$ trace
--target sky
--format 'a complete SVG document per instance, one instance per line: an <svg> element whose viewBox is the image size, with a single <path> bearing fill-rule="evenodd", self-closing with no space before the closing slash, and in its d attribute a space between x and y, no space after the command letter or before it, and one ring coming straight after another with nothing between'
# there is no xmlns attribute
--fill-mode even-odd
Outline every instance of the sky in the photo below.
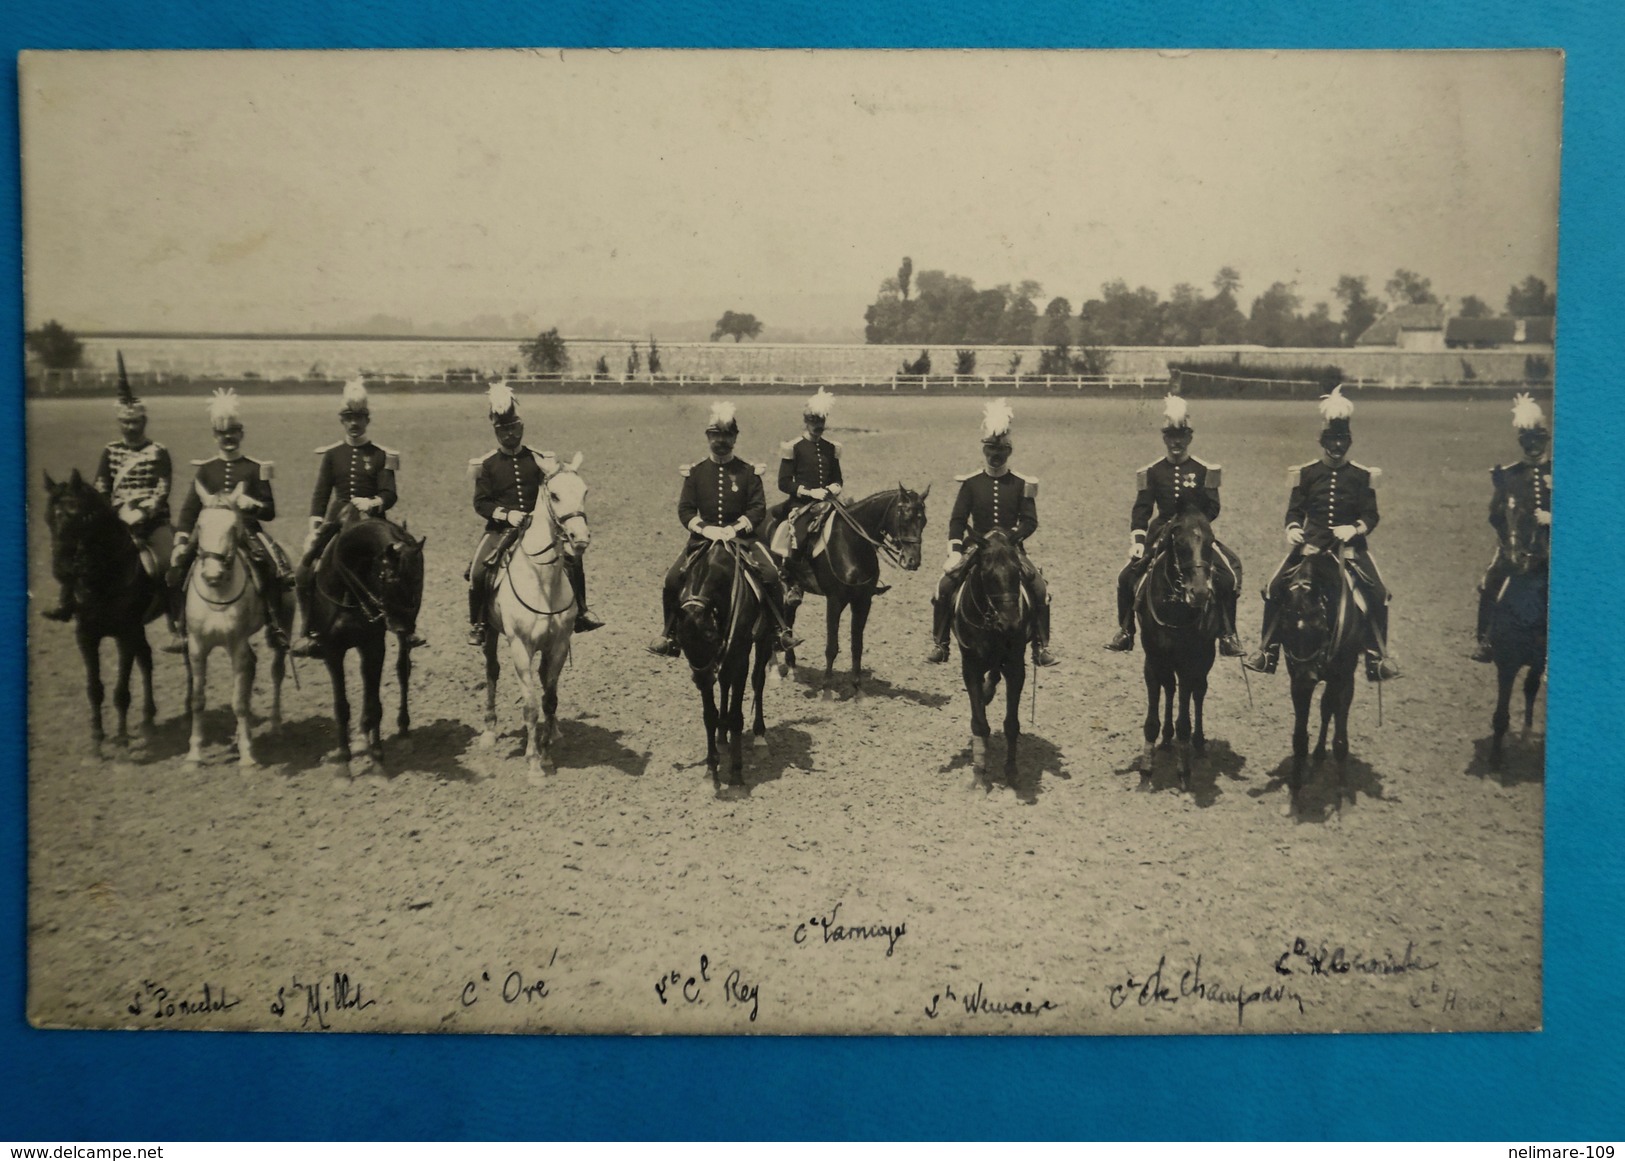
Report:
<svg viewBox="0 0 1625 1161"><path fill-rule="evenodd" d="M26 322L56 318L72 329L307 331L388 313L423 323L520 314L541 324L609 318L634 331L654 319L716 319L726 308L756 313L773 331L862 326L862 311L902 261L969 277L980 287L1031 279L1077 306L1115 277L1166 294L1179 281L1207 289L1221 265L1241 271L1243 307L1274 281L1297 282L1306 304L1328 299L1339 274L1367 275L1376 292L1398 266L1421 272L1441 295L1477 294L1499 309L1509 287L1531 273L1555 286L1562 57L1551 52L762 52L502 52L28 53L20 60Z"/></svg>

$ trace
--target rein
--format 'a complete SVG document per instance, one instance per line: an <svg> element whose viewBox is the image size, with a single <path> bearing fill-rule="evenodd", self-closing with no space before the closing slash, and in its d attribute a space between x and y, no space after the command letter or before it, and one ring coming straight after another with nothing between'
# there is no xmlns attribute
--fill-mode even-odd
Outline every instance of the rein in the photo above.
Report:
<svg viewBox="0 0 1625 1161"><path fill-rule="evenodd" d="M879 541L875 539L845 505L832 503L834 509L861 538L875 548L895 567L902 569L901 553L904 548L920 546L922 542L921 538L906 538L893 535L889 528L882 528ZM883 523L895 510L902 497L902 492L886 492L887 502L885 510L878 519Z"/></svg>
<svg viewBox="0 0 1625 1161"><path fill-rule="evenodd" d="M523 538L533 522L534 513L528 513L520 528L520 539L509 554L507 564L503 571L510 591L523 608L539 616L549 617L565 613L576 604L573 593L569 603L558 609L542 609L532 606L519 592L513 580L513 556L522 553L535 571L563 560L562 546L567 538L563 531L564 522L579 516L585 519L585 509L578 509L561 516L555 512L547 492L543 490L540 496L548 522L550 538L547 544L537 552L532 553L524 549Z"/></svg>

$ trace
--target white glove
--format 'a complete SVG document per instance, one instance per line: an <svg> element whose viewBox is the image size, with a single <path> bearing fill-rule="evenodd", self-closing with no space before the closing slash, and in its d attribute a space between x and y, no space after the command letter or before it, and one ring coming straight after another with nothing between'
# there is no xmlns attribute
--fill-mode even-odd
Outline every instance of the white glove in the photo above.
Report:
<svg viewBox="0 0 1625 1161"><path fill-rule="evenodd" d="M1355 526L1351 524L1334 526L1331 531L1338 540L1345 543L1351 540L1358 534Z"/></svg>
<svg viewBox="0 0 1625 1161"><path fill-rule="evenodd" d="M246 492L237 496L235 501L235 505L239 511L250 512L257 510L260 506L260 502Z"/></svg>
<svg viewBox="0 0 1625 1161"><path fill-rule="evenodd" d="M358 498L352 498L351 503L352 507L361 512L366 513L377 510L380 504L379 500L375 498L360 497Z"/></svg>
<svg viewBox="0 0 1625 1161"><path fill-rule="evenodd" d="M950 550L946 557L942 569L944 573L950 572L958 566L964 559L963 554L957 551Z"/></svg>
<svg viewBox="0 0 1625 1161"><path fill-rule="evenodd" d="M323 517L319 516L310 516L308 523L308 531L309 535L314 536L320 529L324 521Z"/></svg>
<svg viewBox="0 0 1625 1161"><path fill-rule="evenodd" d="M702 537L714 541L721 541L729 538L730 530L722 526L712 525L705 525L700 529Z"/></svg>
<svg viewBox="0 0 1625 1161"><path fill-rule="evenodd" d="M816 488L808 489L807 493L812 499L820 501L827 499L829 494L827 488Z"/></svg>
<svg viewBox="0 0 1625 1161"><path fill-rule="evenodd" d="M837 483L833 483L825 489L828 496L832 497L840 495L843 489L841 484Z"/></svg>
<svg viewBox="0 0 1625 1161"><path fill-rule="evenodd" d="M522 525L527 514L518 510L508 510L506 517L506 522L511 526L517 528Z"/></svg>
<svg viewBox="0 0 1625 1161"><path fill-rule="evenodd" d="M132 505L124 505L118 511L119 519L124 523L132 526L140 522L143 518L143 513L137 508Z"/></svg>
<svg viewBox="0 0 1625 1161"><path fill-rule="evenodd" d="M1139 560L1144 557L1146 549L1143 541L1137 539L1131 544L1130 560Z"/></svg>
<svg viewBox="0 0 1625 1161"><path fill-rule="evenodd" d="M1286 529L1286 538L1291 545L1303 545L1305 537L1302 528L1297 526L1291 526Z"/></svg>
<svg viewBox="0 0 1625 1161"><path fill-rule="evenodd" d="M1547 526L1551 525L1552 516L1551 512L1547 510L1537 510L1535 514L1535 519L1538 525Z"/></svg>

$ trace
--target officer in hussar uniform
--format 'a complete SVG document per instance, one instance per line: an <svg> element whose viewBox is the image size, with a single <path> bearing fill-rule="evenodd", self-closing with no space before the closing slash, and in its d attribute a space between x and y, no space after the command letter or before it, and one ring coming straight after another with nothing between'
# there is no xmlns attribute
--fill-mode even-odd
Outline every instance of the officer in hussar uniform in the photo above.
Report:
<svg viewBox="0 0 1625 1161"><path fill-rule="evenodd" d="M1136 500L1131 513L1131 543L1129 559L1119 574L1117 590L1118 631L1105 648L1120 652L1133 651L1135 634L1134 611L1135 589L1157 548L1159 537L1168 520L1187 507L1196 507L1211 523L1220 513L1221 465L1208 464L1189 453L1194 434L1185 399L1171 394L1165 398L1162 433L1166 456L1138 470ZM1236 633L1236 607L1242 572L1240 558L1214 538L1214 582L1224 619L1219 644L1221 654L1237 658L1245 653Z"/></svg>
<svg viewBox="0 0 1625 1161"><path fill-rule="evenodd" d="M1510 572L1505 546L1508 529L1508 507L1513 505L1534 511L1536 522L1549 528L1551 518L1552 464L1550 450L1550 435L1542 410L1529 394L1519 394L1514 400L1513 423L1522 452L1519 461L1492 469L1493 496L1490 507L1489 522L1499 536L1496 553L1480 584L1476 632L1477 646L1472 656L1474 661L1491 662L1495 659L1487 633L1490 614L1498 594Z"/></svg>
<svg viewBox="0 0 1625 1161"><path fill-rule="evenodd" d="M553 452L535 452L524 444L525 428L518 411L516 399L506 381L497 381L487 390L488 414L499 446L487 453L467 461L474 480L473 508L487 523L469 570L469 644L483 648L485 641L486 582L488 569L520 535L527 515L538 509L548 476L559 469ZM605 624L588 611L584 567L579 553L562 557L578 609L573 632L591 632Z"/></svg>
<svg viewBox="0 0 1625 1161"><path fill-rule="evenodd" d="M1003 398L985 405L982 426L983 469L955 477L962 484L948 523L949 550L933 603L933 648L926 661L939 664L948 660L954 595L977 548L966 551L963 543L969 531L983 535L995 528L1013 529L1022 564L1022 574L1038 615L1032 649L1034 665L1051 666L1058 662L1049 650L1050 614L1049 594L1042 574L1026 555L1025 542L1038 528L1036 501L1039 479L1020 476L1007 466L1014 447L1009 433L1014 413Z"/></svg>
<svg viewBox="0 0 1625 1161"><path fill-rule="evenodd" d="M1353 553L1353 565L1368 602L1367 679L1390 680L1401 676L1398 666L1386 653L1389 593L1368 550L1366 539L1379 522L1376 487L1382 471L1350 461L1352 402L1337 388L1320 400L1319 409L1325 423L1319 440L1323 451L1318 459L1287 470L1291 489L1285 520L1286 537L1292 548L1264 589L1264 620L1259 651L1242 663L1253 672L1274 673L1278 663L1279 645L1274 641L1278 607L1287 570L1300 558L1304 544L1332 552L1346 545Z"/></svg>
<svg viewBox="0 0 1625 1161"><path fill-rule="evenodd" d="M678 504L678 521L691 534L684 550L665 576L662 593L663 633L648 646L649 652L662 656L678 656L681 650L673 634L679 593L685 573L696 556L713 541L740 540L741 558L761 582L767 606L779 627L777 648L784 652L800 644L787 627L782 579L768 552L754 536L766 517L766 501L760 466L734 456L739 429L732 402L713 402L705 431L710 451L709 457L679 469L683 482Z"/></svg>
<svg viewBox="0 0 1625 1161"><path fill-rule="evenodd" d="M275 465L273 461L258 461L241 453L244 429L240 414L240 399L232 389L215 389L208 410L219 453L215 458L189 461L197 468L193 487L188 489L177 522L174 557L168 576L174 619L179 625L184 615L186 577L198 550L191 536L203 505L198 489L215 498L243 489L236 501L246 533L241 544L259 580L258 585L264 599L267 638L282 649L288 645L277 617L282 595L293 582L292 569L280 546L265 532L261 524L275 519L276 511L272 483ZM167 652L184 651L185 641L177 640L164 647Z"/></svg>
<svg viewBox="0 0 1625 1161"><path fill-rule="evenodd" d="M321 458L309 513L310 528L296 573L296 591L304 632L293 651L296 656L319 656L323 645L310 623L310 609L317 561L334 536L340 531L351 511L363 517L381 515L397 504L396 477L400 464L399 452L372 443L366 435L370 421L370 404L362 379L349 380L342 389L339 421L346 435L342 440L314 450ZM424 640L415 634L407 641L410 648L424 645Z"/></svg>
<svg viewBox="0 0 1625 1161"><path fill-rule="evenodd" d="M783 565L786 582L786 601L793 606L803 598L796 579L805 560L804 546L800 544L793 527L794 520L808 505L840 497L844 486L840 443L823 438L823 434L835 397L821 386L817 393L806 401L803 410L804 433L798 438L782 443L777 486L788 497L769 510L777 522L771 547L774 557Z"/></svg>

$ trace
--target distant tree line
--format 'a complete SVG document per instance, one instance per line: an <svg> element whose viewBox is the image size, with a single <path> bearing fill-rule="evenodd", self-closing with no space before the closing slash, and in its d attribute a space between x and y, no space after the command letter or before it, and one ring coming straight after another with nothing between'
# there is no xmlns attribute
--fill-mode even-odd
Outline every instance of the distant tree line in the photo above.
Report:
<svg viewBox="0 0 1625 1161"><path fill-rule="evenodd" d="M1072 348L1088 352L1112 346L1181 346L1251 344L1274 347L1348 347L1392 306L1438 302L1429 279L1402 267L1384 284L1382 297L1371 291L1367 276L1341 275L1327 300L1308 304L1295 282L1275 282L1253 298L1246 313L1241 309L1242 276L1234 267L1222 267L1213 278L1209 294L1191 283L1179 283L1165 300L1150 287L1131 288L1123 278L1110 281L1075 310L1067 297L1052 297L1040 312L1043 287L1031 280L979 290L970 278L937 270L917 271L906 256L896 274L883 280L876 299L865 310L865 341L880 344L1044 346L1045 373L1064 373L1079 361ZM1555 315L1555 298L1542 280L1532 275L1508 291L1505 314L1514 318ZM1464 317L1489 317L1493 312L1484 300L1469 294L1459 306Z"/></svg>

